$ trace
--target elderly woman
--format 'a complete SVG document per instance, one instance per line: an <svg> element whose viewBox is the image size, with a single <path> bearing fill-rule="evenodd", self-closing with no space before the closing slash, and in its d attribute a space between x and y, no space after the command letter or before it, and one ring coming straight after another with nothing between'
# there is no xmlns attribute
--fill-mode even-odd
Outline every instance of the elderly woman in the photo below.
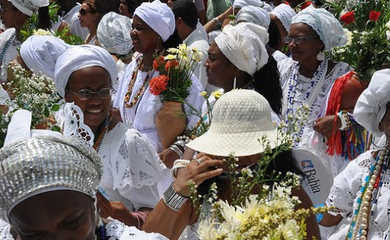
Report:
<svg viewBox="0 0 390 240"><path fill-rule="evenodd" d="M226 163L222 159L228 157L232 152L238 159L234 172L247 168L254 169L265 149L264 145L260 143L259 139L268 139L271 150L276 148L281 144L277 140L277 131L271 117L271 109L266 99L256 92L251 90L233 90L223 95L215 104L213 110L213 118L209 130L203 135L190 142L187 146L199 152L194 159L183 169L179 171L176 179L173 184L164 194L163 199L151 214L143 229L147 231L156 231L162 233L170 239L175 239L188 224L189 226L187 239L198 239L196 235L197 223L200 219L197 210L192 207L187 197L190 193L189 181L193 181L198 188L198 193L206 194L214 181L217 185L219 190L217 194L219 199L231 201L232 187L227 172ZM277 156L269 165L266 173L271 174L273 170L280 171L283 175L289 172L300 174L295 161L290 152L286 151ZM307 208L312 205L309 198L302 188L295 190L293 194L299 197L302 203L298 208ZM318 240L319 232L318 227L313 216L307 220L308 239L315 235ZM167 216L163 224L155 220L162 216ZM204 203L202 208L207 209L207 203Z"/></svg>
<svg viewBox="0 0 390 240"><path fill-rule="evenodd" d="M289 118L295 114L297 110L305 105L309 106L308 119L306 124L302 123L295 136L297 141L294 145L298 145L298 140L307 135L314 129L309 125L314 123L314 127L321 135L328 136L331 134L334 118L330 117L327 122L315 120L320 117L326 105L326 98L331 88L334 81L339 77L343 75L351 69L347 64L342 62L336 63L329 60L325 57L323 51L329 50L334 47L340 46L346 44L346 37L342 28L338 20L330 13L324 9L319 9L309 8L302 11L293 17L292 23L288 35L285 40L289 45L292 58L283 60L277 64L281 75L284 102L283 103L283 119L287 120L290 125ZM308 141L300 143L306 146ZM337 123L341 126L339 119Z"/></svg>
<svg viewBox="0 0 390 240"><path fill-rule="evenodd" d="M0 48L1 52L0 57L0 82L7 82L7 67L9 63L17 56L17 48L20 47L21 41L20 43L21 38L20 31L23 26L27 21L34 13L38 13L39 10L48 6L50 2L47 0L0 0L0 6L1 10L0 15L1 20L7 30L0 34ZM39 14L39 27L45 29L49 27L43 24L51 23L49 18L48 14Z"/></svg>
<svg viewBox="0 0 390 240"><path fill-rule="evenodd" d="M117 74L116 64L111 55L103 48L92 45L69 47L57 60L54 77L57 90L67 103L73 103L77 106L70 107L70 117L67 113L67 105L65 106L64 115L65 134L84 135L89 132L93 139L93 146L102 158L103 164L103 173L100 186L104 188L108 195L106 200L102 195L98 195L97 206L102 217L111 217L119 220L130 226L141 227L147 216L160 199L157 187L162 171L157 154L148 139L135 130L114 118L110 115L111 99L111 89L116 80ZM67 130L66 125L73 125L73 131Z"/></svg>
<svg viewBox="0 0 390 240"><path fill-rule="evenodd" d="M163 150L162 144L156 128L156 116L163 106L159 97L152 94L149 89L149 83L152 78L160 75L160 72L154 70L152 66L156 51L160 53L171 47L177 47L181 41L175 30L175 18L171 9L165 4L157 0L150 3L145 2L135 10L133 18L133 28L131 35L135 51L139 53L127 67L120 82L116 98L114 102L114 107L119 108L120 114L122 121L129 124L134 128L146 135L158 152ZM189 104L195 108L200 108L202 103L202 98L199 94L203 90L200 82L193 75L190 93L186 100ZM187 116L187 127L194 126L198 120L195 115ZM190 113L187 105L183 108L187 114Z"/></svg>
<svg viewBox="0 0 390 240"><path fill-rule="evenodd" d="M117 221L103 222L96 213L94 204L96 190L102 175L102 167L100 158L94 149L79 139L61 136L58 132L43 136L34 136L30 138L29 124L20 124L27 119L18 119L18 135L27 137L12 136L13 140L6 146L0 150L0 188L2 192L0 199L0 217L11 224L0 230L0 239L57 239L61 238L86 240L103 239L167 239L158 234L146 234L133 227L129 227ZM8 136L15 133L8 132Z"/></svg>
<svg viewBox="0 0 390 240"><path fill-rule="evenodd" d="M357 158L349 163L345 169L335 178L327 200L325 205L335 208L329 210L324 216L320 224L326 226L333 226L337 225L335 231L326 239L388 239L390 232L389 207L390 195L390 191L388 187L390 178L388 169L389 159L390 124L390 99L389 95L390 87L390 69L387 69L378 71L374 74L368 87L359 97L354 110L353 114L356 121L377 136L384 136L383 144L376 150L370 150L362 154Z"/></svg>

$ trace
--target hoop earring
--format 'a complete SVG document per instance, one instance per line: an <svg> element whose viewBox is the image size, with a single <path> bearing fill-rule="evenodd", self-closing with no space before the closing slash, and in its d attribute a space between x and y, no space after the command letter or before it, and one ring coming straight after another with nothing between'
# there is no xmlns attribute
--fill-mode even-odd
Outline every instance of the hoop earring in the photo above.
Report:
<svg viewBox="0 0 390 240"><path fill-rule="evenodd" d="M234 76L233 85L233 89L236 89L236 76Z"/></svg>
<svg viewBox="0 0 390 240"><path fill-rule="evenodd" d="M161 41L162 43L162 40L159 35L156 42L156 44L155 48L156 52L159 52L161 47L160 44Z"/></svg>
<svg viewBox="0 0 390 240"><path fill-rule="evenodd" d="M323 52L319 52L316 56L316 59L319 61L324 61L325 59L325 54Z"/></svg>

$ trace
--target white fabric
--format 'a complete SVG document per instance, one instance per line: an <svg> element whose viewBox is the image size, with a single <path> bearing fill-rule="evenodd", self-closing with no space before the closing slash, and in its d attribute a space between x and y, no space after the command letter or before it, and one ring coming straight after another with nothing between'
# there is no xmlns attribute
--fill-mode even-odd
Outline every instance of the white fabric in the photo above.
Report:
<svg viewBox="0 0 390 240"><path fill-rule="evenodd" d="M84 27L81 27L79 18L78 17L79 11L81 7L81 6L78 2L70 11L63 16L62 15L62 20L68 23L69 29L70 27L70 32L72 35L76 35L80 37L84 40L88 36L89 32L88 28Z"/></svg>
<svg viewBox="0 0 390 240"><path fill-rule="evenodd" d="M161 180L162 172L164 166L160 164L158 155L148 139L137 131L129 128L126 124L120 122L111 130L105 136L99 151L99 155L101 156L103 165L103 175L100 184L107 192L111 200L116 201L120 201L124 203L130 211L135 211L142 207L154 208L154 207L160 199L157 189L157 183Z"/></svg>
<svg viewBox="0 0 390 240"><path fill-rule="evenodd" d="M1 85L0 86L0 105L9 105L9 104L11 101L9 94L5 91ZM4 112L1 114L5 114Z"/></svg>
<svg viewBox="0 0 390 240"><path fill-rule="evenodd" d="M374 73L368 86L359 97L355 106L353 115L355 120L369 131L380 135L381 133L378 127L380 122L384 116L386 112L386 106L390 101L390 69L383 69L385 70L380 70Z"/></svg>
<svg viewBox="0 0 390 240"><path fill-rule="evenodd" d="M15 33L15 28L9 28L0 34L0 48L1 50L0 55L2 59L1 63L0 74L0 82L4 82L7 81L7 74L8 64L17 56L18 52L17 48L20 47L20 42L16 40ZM4 53L4 50L8 44L8 47Z"/></svg>
<svg viewBox="0 0 390 240"><path fill-rule="evenodd" d="M49 5L49 0L7 0L10 2L21 12L26 15L30 17L31 17L33 13L38 13L39 8L41 7L45 7Z"/></svg>
<svg viewBox="0 0 390 240"><path fill-rule="evenodd" d="M135 239L136 240L142 240L146 239L151 240L169 240L164 236L157 233L147 233L140 230L135 227L131 227L127 226L121 222L115 220L108 223L105 225L106 231L106 237L110 239L121 240ZM0 229L0 240L15 240L10 232L10 225L6 225L5 227Z"/></svg>
<svg viewBox="0 0 390 240"><path fill-rule="evenodd" d="M281 22L286 31L289 32L290 27L292 20L292 19L296 14L296 13L289 5L285 4L280 4L272 10L270 14L272 14L276 16Z"/></svg>
<svg viewBox="0 0 390 240"><path fill-rule="evenodd" d="M33 35L23 42L20 49L20 54L24 62L30 70L36 73L40 72L54 80L54 71L55 65L59 56L67 50L70 46L63 41L59 38L52 36L43 36Z"/></svg>
<svg viewBox="0 0 390 240"><path fill-rule="evenodd" d="M162 146L157 131L155 123L156 115L162 107L162 103L158 96L151 94L149 90L149 86L145 89L144 93L137 102L137 104L131 108L124 108L124 99L134 71L136 68L138 58L135 58L127 67L121 79L116 98L114 102L114 107L119 108L122 120L126 123L130 124L133 128L146 135L158 152L162 152ZM197 109L200 109L204 100L199 94L204 90L198 79L193 74L192 79L192 83L190 93L186 100L192 106ZM146 77L147 73L139 70L137 76L136 81L133 87L131 96L129 102L132 102L142 86ZM188 117L187 128L191 129L199 121L195 115L186 116ZM154 72L151 78L159 76L159 72ZM185 105L186 114L190 112L189 108Z"/></svg>
<svg viewBox="0 0 390 240"><path fill-rule="evenodd" d="M208 79L206 74L206 70L204 64L208 57L208 52L209 46L208 42L207 37L203 35L202 31L198 28L197 24L197 28L187 36L187 37L183 42L191 49L195 48L200 51L203 55L202 60L195 69L194 71L194 75L198 78L203 87L207 92L211 92L217 89L217 88L212 85L208 83ZM203 28L203 25L199 27Z"/></svg>
<svg viewBox="0 0 390 240"><path fill-rule="evenodd" d="M306 8L293 17L291 24L300 23L304 23L310 26L318 35L322 41L324 45L325 50L329 50L335 47L342 46L346 44L347 38L345 33L338 19L337 19L330 13L326 10L321 8L312 8Z"/></svg>
<svg viewBox="0 0 390 240"><path fill-rule="evenodd" d="M231 62L240 70L252 75L258 70L262 68L268 61L268 54L264 45L268 42L268 33L266 29L258 25L251 23L242 23L235 26L229 25L225 26L221 34L215 38L215 42L221 51L228 59Z"/></svg>
<svg viewBox="0 0 390 240"><path fill-rule="evenodd" d="M357 193L360 191L361 183L368 174L370 168L375 162L371 151L367 151L354 160L349 163L343 172L340 173L335 179L328 198L325 202L327 206L333 206L341 210L341 216L343 216L343 220L339 223L332 234L327 238L328 240L345 239L351 222L351 216L357 207L356 203ZM367 239L374 240L382 240L384 232L388 229L390 222L390 172L388 169L385 174L383 185L380 189L378 202L377 205L377 209L374 213L374 215L369 217L369 229ZM328 212L336 216L339 213Z"/></svg>
<svg viewBox="0 0 390 240"><path fill-rule="evenodd" d="M109 73L112 87L115 87L116 82L118 73L116 64L112 57L108 52L108 51L98 46L92 45L82 45L78 46L73 46L66 51L58 58L56 63L54 77L56 88L60 95L64 97L65 93L65 89L70 76L74 72L80 69L88 67L98 66L104 68Z"/></svg>
<svg viewBox="0 0 390 240"><path fill-rule="evenodd" d="M130 18L126 16L113 12L109 12L103 16L98 25L97 32L97 37L101 46L111 53L121 55L128 55L133 47L131 38L130 33L132 30L132 23Z"/></svg>
<svg viewBox="0 0 390 240"><path fill-rule="evenodd" d="M261 5L260 0L235 0L233 3L233 12L238 8L243 8L244 6L248 6L261 7Z"/></svg>
<svg viewBox="0 0 390 240"><path fill-rule="evenodd" d="M239 89L241 90L233 90L223 94L216 102L212 110L212 118L210 126L207 132L188 143L187 146L197 151L216 156L227 156L233 153L236 157L244 156L248 156L260 153L264 151L264 145L258 142L261 138L266 136L271 149L278 146L277 135L277 130L272 120L271 114L272 110L269 104L265 98L254 90Z"/></svg>
<svg viewBox="0 0 390 240"><path fill-rule="evenodd" d="M249 22L260 25L261 26L267 29L269 28L270 22L270 17L267 11L262 8L257 7L253 6L243 6L236 16L236 19L235 19L237 23L244 22Z"/></svg>
<svg viewBox="0 0 390 240"><path fill-rule="evenodd" d="M175 29L175 18L173 13L171 9L165 3L161 3L160 0L156 0L150 3L148 2L143 2L135 11L133 15L139 17L161 37L164 42L172 35Z"/></svg>

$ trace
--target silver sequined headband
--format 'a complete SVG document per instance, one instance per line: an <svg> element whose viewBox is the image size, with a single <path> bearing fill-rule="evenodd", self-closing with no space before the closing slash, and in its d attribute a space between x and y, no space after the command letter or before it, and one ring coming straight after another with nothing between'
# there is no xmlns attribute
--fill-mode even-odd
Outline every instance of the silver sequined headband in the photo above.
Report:
<svg viewBox="0 0 390 240"><path fill-rule="evenodd" d="M71 137L39 136L18 141L6 146L0 150L0 217L7 221L9 214L14 207L24 200L40 193L58 190L71 190L81 192L93 197L102 175L102 164L100 158L94 149L88 145L82 140Z"/></svg>

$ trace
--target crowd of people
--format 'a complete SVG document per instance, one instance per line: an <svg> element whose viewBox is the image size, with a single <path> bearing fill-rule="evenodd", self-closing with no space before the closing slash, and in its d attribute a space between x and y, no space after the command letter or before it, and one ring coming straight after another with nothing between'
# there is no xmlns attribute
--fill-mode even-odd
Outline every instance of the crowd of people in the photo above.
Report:
<svg viewBox="0 0 390 240"><path fill-rule="evenodd" d="M0 239L168 239L198 239L197 230L200 222L205 216L199 213L210 211L210 204L204 201L200 208L190 203L194 186L201 195L209 192L214 183L219 187L215 198L230 202L235 195L235 187L226 176L247 169L254 171L264 155L278 152L267 168L265 173L279 172L284 178L291 172L303 180L309 178L294 153L295 148L312 152L325 167L315 171L329 171L333 185L330 189L320 189L330 194L323 202L328 208L323 214L311 214L305 219L307 239L386 239L390 235L388 150L390 109L390 69L377 69L369 84L347 84L355 73L349 63L332 61L324 52L346 44L347 37L339 20L317 1L207 0L187 0L151 1L129 0L112 1L106 0L56 0L59 16L49 17L49 0L0 0L0 18L3 26L0 35L0 113L10 119L4 146L0 151ZM165 104L160 96L153 93L149 82L161 74L155 63L159 55L166 56L184 42L189 49L202 53L199 63L191 73L187 96L180 105L185 121L184 130L174 136L174 141L167 147L156 121ZM62 131L31 130L31 112L15 108L10 104L15 97L11 92L14 75L10 71L15 64L35 74L43 74L53 80L61 106L55 114L55 121ZM294 209L312 209L313 203L311 193L299 186L290 193L301 201ZM32 16L38 16L36 28L44 29L49 34L25 36L24 26L31 23ZM345 139L358 127L360 131L353 136L361 140L371 133L376 139L371 147L369 140L358 147ZM75 45L64 41L54 33L65 30L67 36L78 36L84 43ZM287 133L291 139L291 147L279 152L278 147L282 144L279 132ZM225 161L232 153L236 159L233 169ZM197 135L201 123L209 126L205 133ZM266 147L259 139L268 142Z"/></svg>

